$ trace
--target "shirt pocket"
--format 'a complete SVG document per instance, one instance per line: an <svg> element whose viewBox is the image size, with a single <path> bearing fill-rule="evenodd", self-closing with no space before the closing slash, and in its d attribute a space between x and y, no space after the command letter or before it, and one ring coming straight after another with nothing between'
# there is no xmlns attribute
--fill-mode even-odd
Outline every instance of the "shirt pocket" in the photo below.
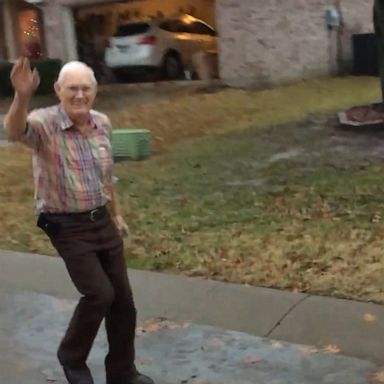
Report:
<svg viewBox="0 0 384 384"><path fill-rule="evenodd" d="M91 146L87 142L82 142L81 145L78 143L70 148L67 153L66 160L67 167L71 169L79 171L84 170L89 170L96 167L95 161Z"/></svg>
<svg viewBox="0 0 384 384"><path fill-rule="evenodd" d="M81 154L77 155L79 156L73 156L67 157L67 164L68 168L73 169L71 170L82 171L89 170L93 168L95 168L95 164L94 160L92 156L85 156Z"/></svg>

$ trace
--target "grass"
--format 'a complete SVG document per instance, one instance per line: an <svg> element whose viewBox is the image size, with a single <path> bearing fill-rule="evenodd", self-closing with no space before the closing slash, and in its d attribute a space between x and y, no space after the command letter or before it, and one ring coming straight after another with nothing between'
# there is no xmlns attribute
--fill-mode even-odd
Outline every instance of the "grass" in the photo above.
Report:
<svg viewBox="0 0 384 384"><path fill-rule="evenodd" d="M114 109L111 119L115 127L122 127L131 126L139 128L143 127L152 131L154 151L163 151L172 148L173 144L187 138L209 135L215 132L221 133L231 131L237 131L249 128L260 128L302 120L307 114L325 113L356 104L365 103L379 99L380 91L377 79L364 77L358 78L344 77L346 78L330 78L310 80L287 86L255 92L228 89L214 94L174 95L172 98L148 105L138 106L132 109L123 107ZM106 101L101 100L100 108L106 105L110 108ZM124 98L122 98L118 106L124 105Z"/></svg>
<svg viewBox="0 0 384 384"><path fill-rule="evenodd" d="M157 155L142 163L117 163L116 173L120 180L118 186L124 212L134 234L126 245L126 254L131 267L180 272L234 282L373 301L384 302L383 287L383 262L384 230L382 215L384 205L382 179L383 137L345 133L335 129L331 112L349 105L375 101L380 93L375 80L360 78L314 80L276 89L258 92L226 90L213 94L196 94L113 113L112 118L118 126L134 125L151 129ZM31 205L32 190L29 152L18 146L0 151L1 202L0 243L1 248L53 254L52 248L34 226Z"/></svg>
<svg viewBox="0 0 384 384"><path fill-rule="evenodd" d="M369 158L368 152L375 144L360 143L362 152L338 154L328 140L333 131L327 124L318 133L308 132L311 122L298 127L297 124L277 127L261 134L254 130L213 139L206 139L198 144L184 145L157 164L133 165L129 171L122 165L116 169L121 180L120 189L125 206L130 205L130 218L135 236L131 245L127 250L132 265L145 268L178 270L191 275L200 275L228 281L382 302L384 228L382 223L383 199L382 175L384 170L379 159ZM298 156L280 161L272 161L274 154L291 147L300 148L304 151ZM289 138L280 139L285 132Z"/></svg>

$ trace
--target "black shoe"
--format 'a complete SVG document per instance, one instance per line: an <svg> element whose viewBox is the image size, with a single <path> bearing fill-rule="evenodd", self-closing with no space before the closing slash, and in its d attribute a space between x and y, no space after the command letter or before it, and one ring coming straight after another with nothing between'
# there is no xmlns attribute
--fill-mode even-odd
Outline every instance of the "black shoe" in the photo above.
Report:
<svg viewBox="0 0 384 384"><path fill-rule="evenodd" d="M75 368L63 365L63 368L65 376L69 383L70 384L94 384L94 382L89 369L86 365L79 367Z"/></svg>
<svg viewBox="0 0 384 384"><path fill-rule="evenodd" d="M147 376L144 375L140 373L137 373L134 377L130 378L126 378L112 379L107 380L107 384L155 384L153 380Z"/></svg>

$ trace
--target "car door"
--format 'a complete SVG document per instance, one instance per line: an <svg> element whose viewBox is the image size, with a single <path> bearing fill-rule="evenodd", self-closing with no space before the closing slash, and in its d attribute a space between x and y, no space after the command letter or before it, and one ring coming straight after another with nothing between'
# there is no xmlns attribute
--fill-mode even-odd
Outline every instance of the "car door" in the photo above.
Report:
<svg viewBox="0 0 384 384"><path fill-rule="evenodd" d="M178 37L179 51L182 55L184 67L189 67L192 60L193 54L198 51L201 44L197 38L196 40L196 35L197 34L193 33L192 23L185 20L179 20L178 29Z"/></svg>
<svg viewBox="0 0 384 384"><path fill-rule="evenodd" d="M217 42L216 31L212 28L203 22L199 21L194 21L190 26L190 33L194 35L196 51L210 51L217 52Z"/></svg>
<svg viewBox="0 0 384 384"><path fill-rule="evenodd" d="M165 51L173 50L179 53L181 59L184 66L189 62L193 53L196 49L196 43L194 35L190 34L188 25L179 19L175 19L171 20L168 20L160 24L160 30L167 32L164 34L164 45Z"/></svg>
<svg viewBox="0 0 384 384"><path fill-rule="evenodd" d="M215 39L212 35L216 33L203 23L195 19L191 20L190 18L184 18L179 21L177 37L178 43L178 50L181 54L184 68L191 69L194 67L193 58L194 54L200 51L215 50L215 45L214 43Z"/></svg>

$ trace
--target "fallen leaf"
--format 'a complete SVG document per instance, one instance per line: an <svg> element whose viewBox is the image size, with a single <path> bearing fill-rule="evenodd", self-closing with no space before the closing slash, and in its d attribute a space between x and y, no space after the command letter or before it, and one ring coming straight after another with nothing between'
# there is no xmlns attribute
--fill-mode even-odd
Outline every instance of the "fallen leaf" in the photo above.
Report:
<svg viewBox="0 0 384 384"><path fill-rule="evenodd" d="M138 365L147 366L151 365L152 364L152 360L147 358L137 358L136 360L138 364Z"/></svg>
<svg viewBox="0 0 384 384"><path fill-rule="evenodd" d="M165 321L163 328L172 329L176 329L180 328L180 325L174 322L167 321L166 323Z"/></svg>
<svg viewBox="0 0 384 384"><path fill-rule="evenodd" d="M258 363L261 361L258 357L254 356L247 356L247 357L243 359L243 362L248 365L250 365Z"/></svg>
<svg viewBox="0 0 384 384"><path fill-rule="evenodd" d="M137 327L136 331L137 335L140 335L148 333L154 333L159 331L163 329L177 329L181 327L180 325L174 322L161 318L159 319L153 319L145 321L140 327Z"/></svg>
<svg viewBox="0 0 384 384"><path fill-rule="evenodd" d="M371 222L374 223L379 223L382 219L381 215L379 214L374 214L371 219Z"/></svg>
<svg viewBox="0 0 384 384"><path fill-rule="evenodd" d="M46 382L51 383L53 383L57 381L57 377L56 379L54 372L50 369L46 369L42 371L43 375L45 376Z"/></svg>
<svg viewBox="0 0 384 384"><path fill-rule="evenodd" d="M384 383L384 370L382 370L377 372L372 376L372 378L373 380L379 383Z"/></svg>
<svg viewBox="0 0 384 384"><path fill-rule="evenodd" d="M193 384L210 384L212 383L206 380L196 379L192 379L194 380L190 383Z"/></svg>
<svg viewBox="0 0 384 384"><path fill-rule="evenodd" d="M161 327L160 328L160 323L156 322L151 322L147 321L149 322L145 322L143 326L138 328L138 329L142 331L142 333L153 333L159 331Z"/></svg>
<svg viewBox="0 0 384 384"><path fill-rule="evenodd" d="M225 345L225 343L221 340L220 339L215 337L216 338L212 338L208 340L207 345L213 347L221 347Z"/></svg>
<svg viewBox="0 0 384 384"><path fill-rule="evenodd" d="M316 347L312 346L302 346L298 348L300 349L300 351L307 354L314 353L318 353L319 351Z"/></svg>
<svg viewBox="0 0 384 384"><path fill-rule="evenodd" d="M340 352L340 348L338 346L330 344L331 345L328 345L324 346L324 351L328 353L332 353L335 354Z"/></svg>
<svg viewBox="0 0 384 384"><path fill-rule="evenodd" d="M375 316L369 313L366 313L364 316L364 320L367 322L372 322L376 321L376 320Z"/></svg>
<svg viewBox="0 0 384 384"><path fill-rule="evenodd" d="M271 342L272 348L277 349L281 349L283 346L283 344L277 341L273 341L272 344Z"/></svg>

